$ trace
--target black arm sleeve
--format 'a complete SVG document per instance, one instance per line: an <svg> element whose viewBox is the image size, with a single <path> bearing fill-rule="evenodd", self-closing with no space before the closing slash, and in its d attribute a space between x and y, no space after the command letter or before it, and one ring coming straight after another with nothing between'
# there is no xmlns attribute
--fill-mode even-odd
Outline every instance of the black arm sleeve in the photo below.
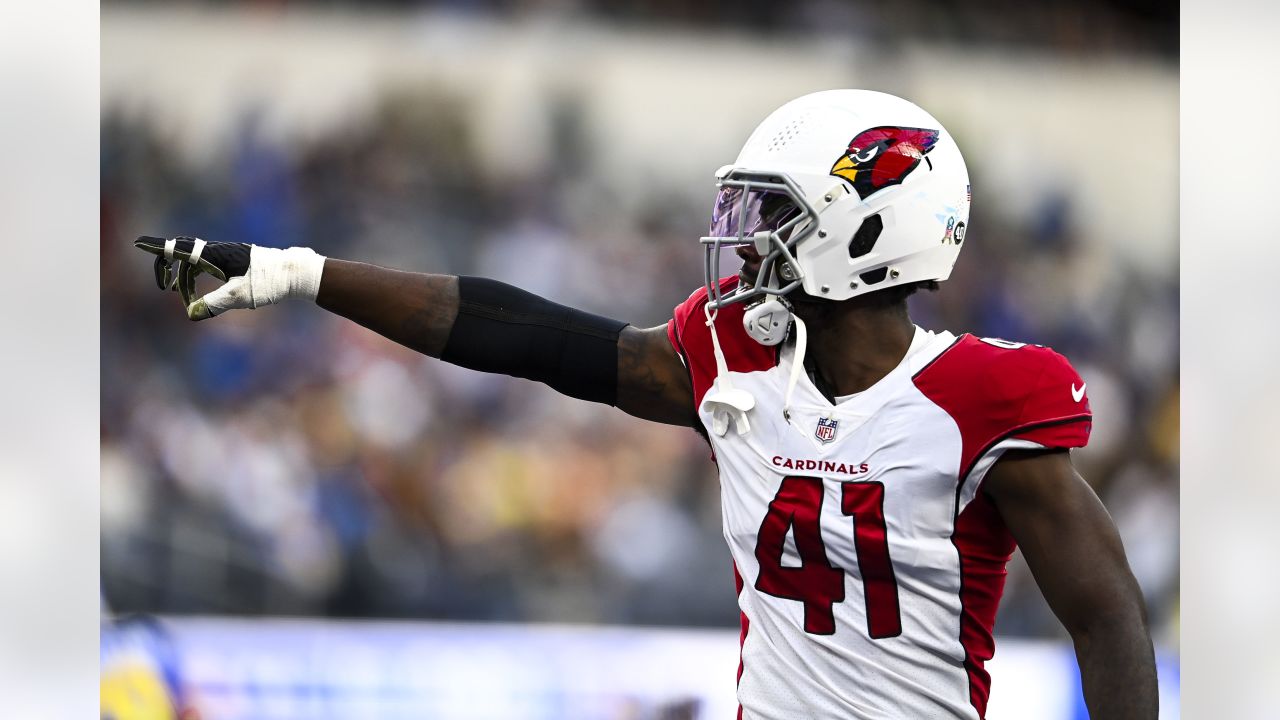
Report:
<svg viewBox="0 0 1280 720"><path fill-rule="evenodd" d="M579 399L615 405L617 397L618 336L627 323L597 316L551 302L534 294L494 280L470 277L458 277L459 304L458 312L441 356L445 362L480 371L503 374L542 382L562 393Z"/></svg>

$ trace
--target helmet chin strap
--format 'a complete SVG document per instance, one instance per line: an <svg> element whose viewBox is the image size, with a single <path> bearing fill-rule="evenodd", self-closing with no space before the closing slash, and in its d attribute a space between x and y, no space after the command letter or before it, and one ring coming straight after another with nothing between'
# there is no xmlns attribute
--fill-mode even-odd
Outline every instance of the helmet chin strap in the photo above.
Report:
<svg viewBox="0 0 1280 720"><path fill-rule="evenodd" d="M804 359L807 348L807 331L805 323L800 317L793 314L792 318L796 329L796 340L788 382L783 405L783 417L789 424L791 420L790 409L792 396L800 376L804 371Z"/></svg>
<svg viewBox="0 0 1280 720"><path fill-rule="evenodd" d="M783 407L784 418L790 423L790 406L795 387L801 374L804 370L804 360L807 349L807 329L804 321L793 312L789 303L783 298L771 296L764 301L750 307L744 313L743 322L748 335L758 342L767 346L776 346L786 338L790 326L793 322L795 326L795 347Z"/></svg>
<svg viewBox="0 0 1280 720"><path fill-rule="evenodd" d="M788 304L780 298L772 297L747 311L744 317L744 325L750 337L767 346L773 346L782 342L791 324L795 325L795 345L783 405L783 415L787 423L791 421L790 407L795 388L804 369L804 360L807 349L807 328L803 320L792 312ZM719 340L715 324L716 311L704 306L706 323L710 330L717 373L711 389L705 394L703 402L710 407L712 415L712 431L722 438L727 432L731 422L740 436L751 432L747 413L755 407L755 398L748 392L733 385Z"/></svg>
<svg viewBox="0 0 1280 720"><path fill-rule="evenodd" d="M765 300L746 308L743 318L744 328L750 337L765 346L776 346L785 339L793 314L789 303L777 296L768 296Z"/></svg>

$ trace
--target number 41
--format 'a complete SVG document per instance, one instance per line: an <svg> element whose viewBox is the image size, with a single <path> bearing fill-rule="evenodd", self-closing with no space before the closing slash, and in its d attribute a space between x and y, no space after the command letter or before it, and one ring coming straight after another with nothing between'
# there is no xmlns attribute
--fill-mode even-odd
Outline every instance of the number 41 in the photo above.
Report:
<svg viewBox="0 0 1280 720"><path fill-rule="evenodd" d="M830 635L835 632L833 605L845 600L844 571L829 564L820 530L820 520L824 494L823 481L817 477L787 476L783 481L765 516L758 535L755 553L760 569L755 588L767 594L804 603L804 630L812 634ZM902 634L897 585L889 553L883 508L885 487L880 482L843 482L841 508L844 515L852 516L854 546L863 583L869 636L874 639L890 638ZM786 567L781 564L787 528L792 528L796 546L801 562L800 567Z"/></svg>

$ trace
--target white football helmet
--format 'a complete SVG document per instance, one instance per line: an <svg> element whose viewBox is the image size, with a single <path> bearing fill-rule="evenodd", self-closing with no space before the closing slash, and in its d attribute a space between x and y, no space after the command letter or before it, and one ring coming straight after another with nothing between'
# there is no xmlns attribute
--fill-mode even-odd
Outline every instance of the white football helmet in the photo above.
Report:
<svg viewBox="0 0 1280 720"><path fill-rule="evenodd" d="M713 209L709 236L702 238L710 311L735 302L752 302L744 319L748 333L759 342L773 346L785 338L792 314L785 296L799 288L812 297L839 301L902 284L948 278L964 240L969 217L970 193L968 173L957 144L937 120L914 103L888 94L863 90L830 90L799 97L771 113L751 134L734 163L716 172L719 190ZM721 250L752 244L763 259L754 278L745 278L733 291L721 294L717 277Z"/></svg>

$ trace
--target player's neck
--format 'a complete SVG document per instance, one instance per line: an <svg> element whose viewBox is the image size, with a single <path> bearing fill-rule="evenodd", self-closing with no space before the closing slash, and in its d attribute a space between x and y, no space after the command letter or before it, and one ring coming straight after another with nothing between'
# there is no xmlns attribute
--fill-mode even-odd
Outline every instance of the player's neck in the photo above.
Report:
<svg viewBox="0 0 1280 720"><path fill-rule="evenodd" d="M809 337L808 356L823 388L833 396L842 396L860 392L869 388L898 366L909 349L915 330L904 305L889 307L867 307L847 302L826 307L817 312L805 313L802 307L796 309L808 323Z"/></svg>

